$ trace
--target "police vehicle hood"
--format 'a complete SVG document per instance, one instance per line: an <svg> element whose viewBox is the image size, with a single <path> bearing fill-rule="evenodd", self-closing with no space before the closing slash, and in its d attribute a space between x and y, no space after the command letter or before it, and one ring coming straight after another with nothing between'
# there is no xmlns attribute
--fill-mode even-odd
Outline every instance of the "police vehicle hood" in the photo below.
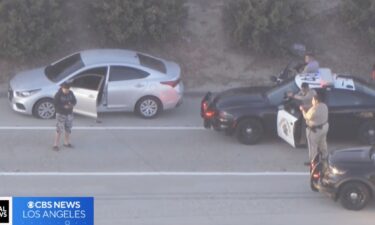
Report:
<svg viewBox="0 0 375 225"><path fill-rule="evenodd" d="M329 155L329 161L331 165L342 164L364 163L371 163L371 155L370 157L371 152L371 148L369 147L364 147L360 148L353 148L335 151Z"/></svg>

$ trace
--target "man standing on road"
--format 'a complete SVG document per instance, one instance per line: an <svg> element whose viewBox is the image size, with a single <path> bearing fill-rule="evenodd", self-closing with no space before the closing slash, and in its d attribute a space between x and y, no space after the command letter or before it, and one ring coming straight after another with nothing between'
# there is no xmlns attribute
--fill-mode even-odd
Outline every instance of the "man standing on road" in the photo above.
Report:
<svg viewBox="0 0 375 225"><path fill-rule="evenodd" d="M65 136L64 137L64 142L63 146L66 147L71 148L73 147L70 141L70 136L72 127L73 119L73 108L76 104L76 99L72 91L70 91L70 85L67 83L62 83L61 87L54 97L54 103L56 111L56 132L54 145L52 150L59 150L60 140L61 135L64 131Z"/></svg>
<svg viewBox="0 0 375 225"><path fill-rule="evenodd" d="M313 160L318 153L322 153L321 154L322 159L326 159L328 155L327 143L326 139L329 127L328 120L328 109L327 105L323 102L323 98L321 94L313 96L312 103L312 107L308 110L301 106L300 109L306 121L307 126L306 131L307 141L308 139L309 158L310 162L308 164Z"/></svg>

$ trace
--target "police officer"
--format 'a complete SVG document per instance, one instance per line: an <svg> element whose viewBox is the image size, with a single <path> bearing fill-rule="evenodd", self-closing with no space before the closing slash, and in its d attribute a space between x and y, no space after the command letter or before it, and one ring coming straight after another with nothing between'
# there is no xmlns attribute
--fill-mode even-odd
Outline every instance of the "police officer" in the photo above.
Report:
<svg viewBox="0 0 375 225"><path fill-rule="evenodd" d="M304 81L301 85L301 90L297 93L298 94L288 93L288 97L290 97L300 101L302 106L307 110L312 106L312 102L313 96L317 95L316 91L314 89L310 89L309 86L309 84L305 82Z"/></svg>
<svg viewBox="0 0 375 225"><path fill-rule="evenodd" d="M302 72L303 73L317 73L319 70L319 63L315 58L312 52L309 52L305 54L305 66Z"/></svg>
<svg viewBox="0 0 375 225"><path fill-rule="evenodd" d="M308 144L309 153L309 157L310 163L318 153L322 153L321 154L322 159L326 159L328 155L327 143L326 139L329 127L328 120L328 109L327 105L323 101L323 96L320 94L318 94L313 97L312 102L312 107L307 110L301 106L300 109L307 124L306 133Z"/></svg>
<svg viewBox="0 0 375 225"><path fill-rule="evenodd" d="M305 82L303 82L301 86L301 90L296 94L294 94L291 92L287 94L288 96L289 97L297 100L301 103L299 105L303 107L306 111L312 107L312 102L313 96L315 96L317 94L315 90L309 88L309 84ZM298 143L301 147L302 146L306 145L306 124L303 120L300 127L301 132L300 139Z"/></svg>

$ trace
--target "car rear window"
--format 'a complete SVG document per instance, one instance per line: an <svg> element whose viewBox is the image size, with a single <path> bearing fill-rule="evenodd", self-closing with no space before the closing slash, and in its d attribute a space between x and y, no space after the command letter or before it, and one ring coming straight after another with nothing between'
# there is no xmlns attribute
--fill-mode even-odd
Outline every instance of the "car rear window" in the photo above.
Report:
<svg viewBox="0 0 375 225"><path fill-rule="evenodd" d="M52 81L54 82L58 82L65 78L74 72L84 67L84 64L81 58L80 52L67 57L55 63L48 65L45 69L45 73L48 78Z"/></svg>
<svg viewBox="0 0 375 225"><path fill-rule="evenodd" d="M166 69L165 64L161 61L155 58L141 54L137 53L141 65L160 72L165 74L166 73Z"/></svg>

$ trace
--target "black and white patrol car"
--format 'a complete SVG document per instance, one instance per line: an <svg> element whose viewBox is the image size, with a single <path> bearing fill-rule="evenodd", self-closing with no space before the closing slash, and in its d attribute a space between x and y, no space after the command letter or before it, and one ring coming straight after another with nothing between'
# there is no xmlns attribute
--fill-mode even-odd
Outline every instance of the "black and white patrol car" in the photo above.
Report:
<svg viewBox="0 0 375 225"><path fill-rule="evenodd" d="M300 139L301 135L301 127L302 117L294 101L286 99L286 93L290 91L295 92L299 92L302 82L307 82L311 87L324 94L325 98L325 102L329 108L329 136L345 137L348 139L356 139L363 143L369 143L369 141L375 134L375 88L369 84L352 76L333 74L329 68L321 68L318 73L308 74L299 74L285 79L285 74L290 70L286 68L281 74L283 79L275 78L277 82L276 86L256 87L246 87L230 89L217 94L207 93L202 100L201 105L201 116L203 119L205 127L223 131L228 135L235 135L240 142L244 144L255 144L261 140L266 134L277 134L291 145L295 147Z"/></svg>
<svg viewBox="0 0 375 225"><path fill-rule="evenodd" d="M370 147L360 147L337 150L329 154L328 158L324 160L320 160L319 154L311 163L310 168L310 179L311 189L314 191L318 191L329 195L332 199L340 201L343 207L352 210L359 210L365 207L371 199L373 199L375 192L375 146Z"/></svg>

